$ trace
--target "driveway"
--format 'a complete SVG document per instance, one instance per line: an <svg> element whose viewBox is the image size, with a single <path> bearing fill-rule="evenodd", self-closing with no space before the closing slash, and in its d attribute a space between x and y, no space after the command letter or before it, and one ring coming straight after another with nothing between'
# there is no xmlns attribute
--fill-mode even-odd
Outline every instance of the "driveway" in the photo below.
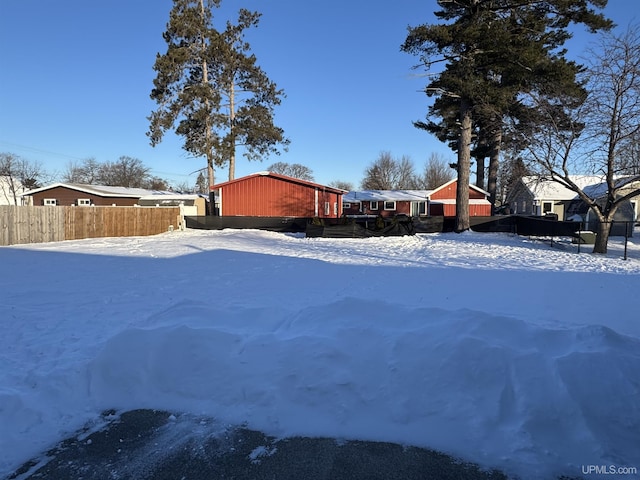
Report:
<svg viewBox="0 0 640 480"><path fill-rule="evenodd" d="M255 480L341 480L384 480L437 479L441 480L488 479L507 479L502 473L482 471L474 465L466 464L438 452L388 443L300 437L277 439L243 427L218 425L213 419L181 416L155 410L136 410L117 415L113 412L105 412L104 423L85 430L59 444L40 459L35 459L23 466L8 479L87 480L147 480L210 480L214 479Z"/></svg>

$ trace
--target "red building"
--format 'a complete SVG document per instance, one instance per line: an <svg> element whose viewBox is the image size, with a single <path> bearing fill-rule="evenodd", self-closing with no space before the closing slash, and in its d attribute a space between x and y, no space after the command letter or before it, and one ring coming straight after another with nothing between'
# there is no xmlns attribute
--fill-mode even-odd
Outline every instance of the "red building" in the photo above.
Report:
<svg viewBox="0 0 640 480"><path fill-rule="evenodd" d="M343 198L345 215L357 216L361 215L390 217L401 214L412 216L434 216L455 217L456 211L456 199L457 179L454 179L433 190L372 190L348 192ZM469 190L469 216L491 216L491 206L488 199L489 193L471 184Z"/></svg>
<svg viewBox="0 0 640 480"><path fill-rule="evenodd" d="M337 218L342 215L342 197L344 190L270 172L260 172L251 175L215 185L210 190L216 194L216 205L219 216L290 217L304 217Z"/></svg>
<svg viewBox="0 0 640 480"><path fill-rule="evenodd" d="M433 190L429 196L429 216L436 216L455 217L456 213L456 201L457 179L454 179ZM469 216L491 216L492 212L491 205L488 199L489 193L474 185L469 185Z"/></svg>

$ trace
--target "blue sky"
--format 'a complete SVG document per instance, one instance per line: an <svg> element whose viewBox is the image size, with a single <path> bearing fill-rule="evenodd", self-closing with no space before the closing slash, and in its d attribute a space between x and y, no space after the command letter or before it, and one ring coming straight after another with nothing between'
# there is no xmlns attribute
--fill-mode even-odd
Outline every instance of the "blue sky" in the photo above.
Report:
<svg viewBox="0 0 640 480"><path fill-rule="evenodd" d="M156 105L149 99L154 73L152 69L156 54L167 49L162 37L172 4L172 0L122 0L98 1L76 0L0 0L0 152L10 152L41 163L47 171L62 173L68 164L92 157L102 162L115 160L124 155L139 158L158 176L175 183L195 183L196 171L206 163L183 152L181 139L169 133L155 149L147 142L148 116ZM427 83L412 68L417 59L399 51L408 26L435 22L436 0L397 0L393 2L368 2L366 9L361 2L338 0L311 2L295 0L225 0L216 17L223 21L242 7L262 12L260 24L248 37L260 65L287 95L276 112L276 122L291 140L289 151L257 163L238 158L236 177L262 170L275 161L304 164L313 170L317 182L349 181L358 186L365 168L385 150L395 157L410 156L419 171L433 152L454 159L452 152L435 138L413 127L412 121L425 118L430 99L418 91ZM610 0L605 13L623 28L640 17L640 3L626 0ZM579 31L568 46L572 54L578 56L585 42L592 38ZM227 180L227 169L217 169L216 182Z"/></svg>

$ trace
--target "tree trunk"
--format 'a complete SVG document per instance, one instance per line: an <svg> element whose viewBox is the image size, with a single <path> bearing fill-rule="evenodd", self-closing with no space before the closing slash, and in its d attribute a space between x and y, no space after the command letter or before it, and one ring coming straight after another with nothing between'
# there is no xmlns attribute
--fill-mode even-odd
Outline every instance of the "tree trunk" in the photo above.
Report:
<svg viewBox="0 0 640 480"><path fill-rule="evenodd" d="M207 173L209 185L209 190L215 184L214 169L214 161L211 142L211 127L207 119L205 127L205 138L207 165ZM203 54L202 61L202 84L206 86L209 82L208 73L208 65L204 53L206 50L206 41L203 36L201 39L201 46ZM200 0L200 9L203 22L205 17L205 9L204 0ZM207 111L210 111L209 100L205 100Z"/></svg>
<svg viewBox="0 0 640 480"><path fill-rule="evenodd" d="M491 204L491 210L492 216L495 211L497 196L497 180L499 168L499 156L501 148L502 132L499 128L492 132L490 143L491 147L490 156L488 178L487 190L489 194L489 200Z"/></svg>
<svg viewBox="0 0 640 480"><path fill-rule="evenodd" d="M231 148L229 160L229 181L234 180L235 176L235 137L234 133L235 127L235 95L233 80L230 85L229 94L229 99L230 103L229 108L229 123L231 143Z"/></svg>
<svg viewBox="0 0 640 480"><path fill-rule="evenodd" d="M603 218L599 218L594 246L593 253L606 254L608 245L608 240L611 229L611 223L607 217Z"/></svg>
<svg viewBox="0 0 640 480"><path fill-rule="evenodd" d="M209 188L211 188L214 184L215 186L214 168L214 164L213 157L211 153L208 153L207 158L207 166L208 180Z"/></svg>
<svg viewBox="0 0 640 480"><path fill-rule="evenodd" d="M476 161L476 181L475 185L481 189L485 189L484 183L485 181L485 156L479 156L475 157Z"/></svg>
<svg viewBox="0 0 640 480"><path fill-rule="evenodd" d="M459 233L470 229L469 208L470 162L471 128L472 128L471 108L469 102L464 98L460 100L460 120L461 126L458 144L457 182L456 201L456 214L455 231Z"/></svg>

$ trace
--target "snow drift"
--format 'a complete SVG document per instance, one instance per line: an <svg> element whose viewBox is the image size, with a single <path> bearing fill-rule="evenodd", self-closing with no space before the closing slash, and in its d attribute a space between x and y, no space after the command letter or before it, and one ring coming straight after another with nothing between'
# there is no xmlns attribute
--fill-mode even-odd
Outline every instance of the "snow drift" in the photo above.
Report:
<svg viewBox="0 0 640 480"><path fill-rule="evenodd" d="M3 285L0 301L3 307L0 365L0 476L108 409L151 408L213 416L222 422L244 424L276 436L303 435L387 441L436 449L524 478L543 478L563 474L578 476L583 465L640 466L640 327L636 324L637 302L631 294L640 284L640 261L560 251L518 237L474 234L419 235L415 238L350 240L309 239L257 231L189 232L134 239L106 239L0 249L0 259L12 267L15 277ZM63 265L69 272L65 283L52 282ZM38 286L25 288L35 267L39 273ZM592 300L599 295L610 299L603 307ZM533 287L545 290L531 296ZM496 288L508 284L508 293Z"/></svg>

